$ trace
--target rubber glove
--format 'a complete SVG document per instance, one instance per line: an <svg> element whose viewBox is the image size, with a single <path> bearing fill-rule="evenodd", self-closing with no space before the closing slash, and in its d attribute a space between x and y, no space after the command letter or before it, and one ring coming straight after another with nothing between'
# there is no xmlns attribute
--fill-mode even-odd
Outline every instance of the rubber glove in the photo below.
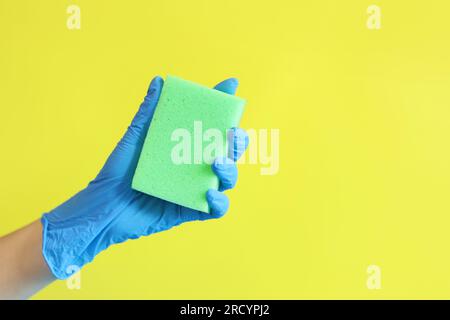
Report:
<svg viewBox="0 0 450 320"><path fill-rule="evenodd" d="M64 203L42 217L43 233L43 255L52 273L59 279L66 279L73 272L91 261L97 254L111 245L166 230L188 221L213 219L222 217L228 209L229 200L221 191L234 187L237 177L236 161L248 145L248 137L244 130L234 128L228 137L232 140L229 144L229 159L216 159L212 165L212 169L220 180L220 191L211 189L205 195L210 207L210 214L204 213L156 198L131 189L131 182L145 137L163 86L163 78L157 77L152 80L145 98L127 131L112 153L96 178L83 190ZM238 84L236 79L231 78L220 83L214 88L229 94L234 94Z"/></svg>

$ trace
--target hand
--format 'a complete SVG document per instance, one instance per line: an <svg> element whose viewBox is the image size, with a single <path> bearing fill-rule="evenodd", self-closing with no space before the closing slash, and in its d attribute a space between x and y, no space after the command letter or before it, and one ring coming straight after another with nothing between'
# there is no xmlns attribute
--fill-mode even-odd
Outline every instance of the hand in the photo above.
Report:
<svg viewBox="0 0 450 320"><path fill-rule="evenodd" d="M237 176L236 161L248 145L248 137L242 129L233 129L232 145L227 160L218 159L211 165L220 182L219 191L211 189L205 194L210 208L210 215L153 197L131 189L131 183L143 143L163 86L163 78L157 77L152 80L145 98L127 131L114 150L98 175L86 188L64 203L42 217L43 231L43 255L52 273L59 279L64 279L70 276L74 266L79 268L91 261L97 254L111 245L169 229L184 222L220 218L226 213L230 201L221 191L235 187ZM236 79L228 79L218 84L215 89L234 95L238 84Z"/></svg>

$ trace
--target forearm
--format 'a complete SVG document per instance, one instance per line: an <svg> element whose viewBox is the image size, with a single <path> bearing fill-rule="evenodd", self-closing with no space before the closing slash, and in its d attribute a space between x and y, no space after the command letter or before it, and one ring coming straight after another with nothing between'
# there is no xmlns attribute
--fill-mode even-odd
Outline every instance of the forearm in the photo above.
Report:
<svg viewBox="0 0 450 320"><path fill-rule="evenodd" d="M43 258L42 251L42 223L38 220L29 225L10 234L0 238L0 299L24 299L29 297L50 283L55 280Z"/></svg>

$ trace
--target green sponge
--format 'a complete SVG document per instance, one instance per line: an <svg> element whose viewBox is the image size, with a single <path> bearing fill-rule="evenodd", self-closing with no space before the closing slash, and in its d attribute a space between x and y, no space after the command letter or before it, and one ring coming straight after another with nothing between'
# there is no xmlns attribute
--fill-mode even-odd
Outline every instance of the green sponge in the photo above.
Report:
<svg viewBox="0 0 450 320"><path fill-rule="evenodd" d="M206 191L211 188L218 189L219 182L211 167L212 160L217 156L222 156L226 155L227 146L226 139L228 129L238 126L245 103L243 99L188 81L172 76L168 76L165 82L152 120L143 146L132 183L132 188L147 194L187 207L208 213L209 209L206 199Z"/></svg>

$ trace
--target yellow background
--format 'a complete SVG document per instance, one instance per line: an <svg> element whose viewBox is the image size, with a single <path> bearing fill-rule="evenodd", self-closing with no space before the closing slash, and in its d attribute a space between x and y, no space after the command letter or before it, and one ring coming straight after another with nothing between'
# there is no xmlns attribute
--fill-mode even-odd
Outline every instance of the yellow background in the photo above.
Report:
<svg viewBox="0 0 450 320"><path fill-rule="evenodd" d="M42 298L450 298L450 63L449 20L450 4L447 0L409 1L303 1L183 0L123 1L89 0L66 1L0 0L0 111L1 171L0 234L7 233L41 216L82 188L94 177L130 122L153 76L171 74L212 86L229 75L241 79L238 94L248 100L242 128L280 128L280 169L277 175L261 176L260 165L241 164L238 188L230 192L231 210L223 220L188 224L149 237L110 248L82 271L82 290L68 290L64 281L56 282L35 297ZM378 4L382 11L382 30L369 30L366 26L368 5ZM373 263L382 270L382 289L368 291L366 268ZM81 30L68 30L66 7L72 3L81 7Z"/></svg>

